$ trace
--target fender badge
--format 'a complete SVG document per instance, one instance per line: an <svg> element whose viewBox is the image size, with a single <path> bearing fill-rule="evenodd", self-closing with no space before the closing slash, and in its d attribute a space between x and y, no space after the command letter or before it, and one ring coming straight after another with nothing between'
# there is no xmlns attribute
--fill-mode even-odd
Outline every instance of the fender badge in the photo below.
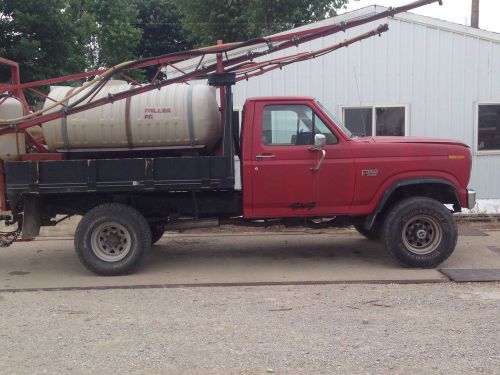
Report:
<svg viewBox="0 0 500 375"><path fill-rule="evenodd" d="M370 176L375 177L373 176L378 176L378 169L363 169L361 172L362 176Z"/></svg>

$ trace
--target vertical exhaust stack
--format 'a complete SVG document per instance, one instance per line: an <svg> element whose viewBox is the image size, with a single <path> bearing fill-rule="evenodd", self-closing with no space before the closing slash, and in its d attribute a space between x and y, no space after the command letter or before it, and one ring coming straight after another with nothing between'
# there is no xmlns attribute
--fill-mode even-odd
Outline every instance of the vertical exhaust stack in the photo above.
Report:
<svg viewBox="0 0 500 375"><path fill-rule="evenodd" d="M471 13L471 27L478 29L479 27L479 0L472 0Z"/></svg>

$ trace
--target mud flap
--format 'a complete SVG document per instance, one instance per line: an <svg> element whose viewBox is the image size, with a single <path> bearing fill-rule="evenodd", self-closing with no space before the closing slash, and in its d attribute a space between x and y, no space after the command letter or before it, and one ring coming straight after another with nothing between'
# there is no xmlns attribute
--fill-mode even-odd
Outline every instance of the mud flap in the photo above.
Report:
<svg viewBox="0 0 500 375"><path fill-rule="evenodd" d="M41 198L36 195L28 194L24 196L22 231L21 238L24 240L28 239L32 239L39 235L41 224Z"/></svg>

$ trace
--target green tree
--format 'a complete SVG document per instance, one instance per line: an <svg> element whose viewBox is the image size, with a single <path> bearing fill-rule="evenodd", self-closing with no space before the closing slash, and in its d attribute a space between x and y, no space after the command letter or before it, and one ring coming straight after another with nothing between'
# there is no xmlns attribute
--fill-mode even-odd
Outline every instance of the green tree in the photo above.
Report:
<svg viewBox="0 0 500 375"><path fill-rule="evenodd" d="M193 44L186 39L183 32L181 18L182 16L179 10L172 0L135 0L135 4L138 10L138 15L135 26L142 30L142 36L133 54L139 58L143 58L161 55L177 51L188 50L193 48ZM158 67L150 67L144 69L145 76L150 80L155 74Z"/></svg>
<svg viewBox="0 0 500 375"><path fill-rule="evenodd" d="M229 42L242 40L271 34L336 15L336 10L347 4L348 0L177 0L177 3L183 14L183 25L186 35L198 45L208 45L213 44L219 39Z"/></svg>
<svg viewBox="0 0 500 375"><path fill-rule="evenodd" d="M136 50L141 39L142 29L135 25L139 12L135 5L127 0L32 0L28 1L10 0L0 0L0 55L20 63L22 80L25 82L81 72L86 70L112 66L123 61L134 59ZM1 69L0 74L0 81L8 81L10 72L6 69Z"/></svg>
<svg viewBox="0 0 500 375"><path fill-rule="evenodd" d="M186 36L197 45L212 45L219 39L229 42L239 40L247 39L250 20L246 18L243 10L244 4L249 0L177 0L177 4L183 15L183 28Z"/></svg>
<svg viewBox="0 0 500 375"><path fill-rule="evenodd" d="M66 33L61 37L71 39L74 49L66 62L70 62L75 59L80 62L78 67L71 71L71 73L76 73L92 67L92 63L94 59L92 45L92 41L95 40L95 36L98 32L96 15L93 8L93 4L91 0L71 0L65 2L67 3L64 11L67 21L70 25ZM62 66L65 62L60 63Z"/></svg>
<svg viewBox="0 0 500 375"><path fill-rule="evenodd" d="M253 0L245 3L246 7L244 10L247 17L255 22L250 23L250 33L255 36L268 35L320 20L337 15L336 11L348 3L348 0Z"/></svg>
<svg viewBox="0 0 500 375"><path fill-rule="evenodd" d="M214 44L218 38L228 42L266 35L325 18L334 15L337 9L343 6L349 0L21 0L0 0L0 55L20 63L22 81L31 81L80 72L85 70L108 67L124 61L142 57L149 57L191 48L195 45ZM9 70L0 68L0 80L4 82L9 79ZM152 69L145 74L154 74ZM142 74L135 74L136 79Z"/></svg>
<svg viewBox="0 0 500 375"><path fill-rule="evenodd" d="M135 0L138 11L138 17L135 26L142 30L142 36L135 51L135 55L141 58L146 57L157 56L172 52L192 49L192 43L186 40L182 27L181 19L182 15L173 0Z"/></svg>
<svg viewBox="0 0 500 375"><path fill-rule="evenodd" d="M134 3L128 0L93 0L92 10L96 21L95 29L90 41L89 46L91 51L92 65L96 68L112 66L122 62L135 59L134 51L137 47L141 39L142 30L135 25L139 13Z"/></svg>
<svg viewBox="0 0 500 375"><path fill-rule="evenodd" d="M23 81L31 81L80 71L86 68L87 62L80 38L76 35L76 30L82 27L80 20L72 20L66 12L66 0L36 0L30 1L8 0L0 0L0 55L20 63L21 67L21 76ZM6 68L0 72L0 81L8 81L10 73Z"/></svg>

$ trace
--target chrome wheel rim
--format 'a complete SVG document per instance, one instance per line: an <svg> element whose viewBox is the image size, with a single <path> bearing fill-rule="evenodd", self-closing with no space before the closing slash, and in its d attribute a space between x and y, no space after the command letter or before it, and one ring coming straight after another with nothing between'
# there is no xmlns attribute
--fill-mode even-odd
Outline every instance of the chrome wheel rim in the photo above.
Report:
<svg viewBox="0 0 500 375"><path fill-rule="evenodd" d="M408 220L405 224L402 231L402 237L405 247L411 252L418 255L423 255L431 253L437 249L442 239L442 229L436 219L428 215L417 215Z"/></svg>
<svg viewBox="0 0 500 375"><path fill-rule="evenodd" d="M106 222L98 226L93 232L91 238L91 242L92 250L97 257L102 260L108 262L116 262L125 258L130 251L131 247L131 236L129 230L122 225L116 222Z"/></svg>

